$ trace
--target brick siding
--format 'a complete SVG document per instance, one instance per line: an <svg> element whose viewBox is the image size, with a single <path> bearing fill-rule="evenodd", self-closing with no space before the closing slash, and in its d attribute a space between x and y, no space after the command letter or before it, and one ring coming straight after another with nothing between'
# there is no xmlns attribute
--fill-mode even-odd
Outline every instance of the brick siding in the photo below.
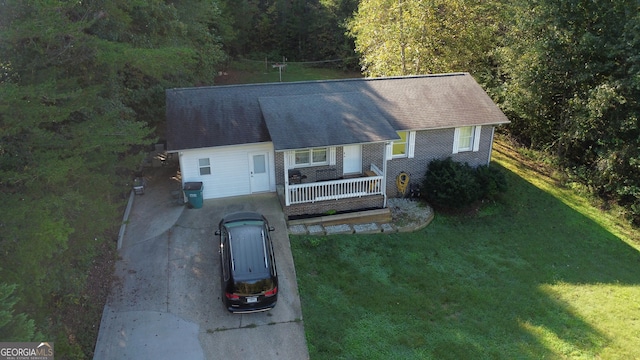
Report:
<svg viewBox="0 0 640 360"><path fill-rule="evenodd" d="M396 177L403 171L410 175L410 183L420 184L426 172L429 163L435 159L444 159L450 156L454 161L465 162L474 167L488 164L490 157L491 145L493 130L493 126L483 126L481 132L479 151L475 152L469 151L453 154L454 128L436 130L420 131L416 133L414 158L397 158L388 161L387 168L387 196L392 197L398 197L398 193L396 183Z"/></svg>
<svg viewBox="0 0 640 360"><path fill-rule="evenodd" d="M394 158L387 162L387 171L386 194L390 197L398 196L396 177L403 171L410 174L410 182L420 184L426 172L429 163L435 159L443 159L450 157L457 162L465 162L474 167L488 164L492 147L491 142L493 138L493 126L483 126L481 132L479 152L467 151L453 154L454 128L422 131L416 131L414 158ZM368 196L361 198L345 199L303 204L297 204L289 207L283 206L287 215L322 214L332 210L338 211L353 210L367 208L382 207L383 201L383 196ZM385 146L382 142L362 145L362 172L367 171L372 163L382 170ZM307 177L303 182L316 182L316 170L335 169L338 179L343 175L343 149L340 145L336 150L336 165L301 168L296 169ZM282 188L284 184L284 152L276 152L275 157L276 184Z"/></svg>
<svg viewBox="0 0 640 360"><path fill-rule="evenodd" d="M284 204L284 197L279 190L278 194L284 213L289 217L303 215L325 215L329 213L376 208L383 208L384 196L380 195L365 196L357 198L353 198L337 200L319 201L314 203L296 204L287 207Z"/></svg>

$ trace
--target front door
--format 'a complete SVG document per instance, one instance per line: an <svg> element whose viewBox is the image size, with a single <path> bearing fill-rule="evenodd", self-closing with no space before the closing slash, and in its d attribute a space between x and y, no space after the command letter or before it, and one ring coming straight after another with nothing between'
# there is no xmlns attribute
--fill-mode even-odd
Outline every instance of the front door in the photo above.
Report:
<svg viewBox="0 0 640 360"><path fill-rule="evenodd" d="M268 152L261 152L259 153L249 153L250 172L251 193L270 191L269 168L268 170L269 161Z"/></svg>
<svg viewBox="0 0 640 360"><path fill-rule="evenodd" d="M343 175L358 173L362 173L362 152L361 145L349 145L343 147Z"/></svg>

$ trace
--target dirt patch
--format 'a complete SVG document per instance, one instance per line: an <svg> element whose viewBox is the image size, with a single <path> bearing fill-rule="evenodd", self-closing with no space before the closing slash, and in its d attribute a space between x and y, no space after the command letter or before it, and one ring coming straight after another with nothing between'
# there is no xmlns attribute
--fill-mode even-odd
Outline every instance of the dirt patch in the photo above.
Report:
<svg viewBox="0 0 640 360"><path fill-rule="evenodd" d="M389 198L387 204L392 214L393 222L402 226L411 223L420 223L425 221L430 218L432 211L433 211L429 205L418 200L407 199L403 198Z"/></svg>

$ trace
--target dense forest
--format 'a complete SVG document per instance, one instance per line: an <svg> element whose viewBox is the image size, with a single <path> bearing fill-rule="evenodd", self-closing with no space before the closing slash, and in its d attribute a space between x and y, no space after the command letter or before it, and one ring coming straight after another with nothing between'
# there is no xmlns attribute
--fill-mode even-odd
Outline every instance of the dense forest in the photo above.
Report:
<svg viewBox="0 0 640 360"><path fill-rule="evenodd" d="M506 131L523 146L546 152L570 182L581 184L609 203L622 204L630 221L640 225L640 6L637 0L564 0L430 0L137 0L42 1L0 0L0 203L0 341L56 340L56 352L63 358L84 358L92 355L105 293L86 291L89 279L101 278L108 283L109 274L97 274L99 254L114 254L116 232L132 174L141 160L145 149L162 138L164 88L213 84L216 73L238 59L288 58L292 62L338 60L336 66L362 71L367 77L468 71L486 88L512 121Z"/></svg>

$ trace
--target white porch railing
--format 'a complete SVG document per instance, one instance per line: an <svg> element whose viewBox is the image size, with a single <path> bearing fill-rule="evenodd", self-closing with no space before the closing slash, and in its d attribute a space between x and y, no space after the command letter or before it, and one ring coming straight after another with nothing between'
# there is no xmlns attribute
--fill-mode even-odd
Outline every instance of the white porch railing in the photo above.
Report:
<svg viewBox="0 0 640 360"><path fill-rule="evenodd" d="M370 164L370 169L365 173L369 176L355 178L324 181L302 184L293 184L285 183L285 205L289 206L294 204L313 203L317 201L334 200L359 197L371 195L385 195L385 182L383 173L375 164Z"/></svg>
<svg viewBox="0 0 640 360"><path fill-rule="evenodd" d="M382 186L383 176L373 176L345 179L326 181L303 184L289 184L285 190L287 193L286 205L305 203L312 203L317 201L334 200L382 194Z"/></svg>

